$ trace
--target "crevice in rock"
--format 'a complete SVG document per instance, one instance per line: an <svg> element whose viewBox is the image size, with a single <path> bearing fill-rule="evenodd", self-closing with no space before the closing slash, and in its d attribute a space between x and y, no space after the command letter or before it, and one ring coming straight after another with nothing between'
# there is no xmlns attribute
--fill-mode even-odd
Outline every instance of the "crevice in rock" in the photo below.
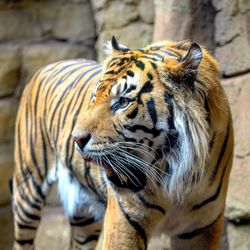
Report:
<svg viewBox="0 0 250 250"><path fill-rule="evenodd" d="M250 73L250 69L246 69L246 70L239 71L232 74L226 75L223 73L222 78L227 79L233 77L241 76L245 74Z"/></svg>
<svg viewBox="0 0 250 250"><path fill-rule="evenodd" d="M190 9L192 14L192 18L190 28L190 35L191 39L207 46L208 50L213 54L214 54L216 46L215 39L215 26L214 22L216 14L216 11L212 3L212 0L190 0Z"/></svg>
<svg viewBox="0 0 250 250"><path fill-rule="evenodd" d="M230 39L222 43L216 43L217 48L218 47L222 47L230 43L236 38L241 35L239 34L241 33L238 33L236 34Z"/></svg>

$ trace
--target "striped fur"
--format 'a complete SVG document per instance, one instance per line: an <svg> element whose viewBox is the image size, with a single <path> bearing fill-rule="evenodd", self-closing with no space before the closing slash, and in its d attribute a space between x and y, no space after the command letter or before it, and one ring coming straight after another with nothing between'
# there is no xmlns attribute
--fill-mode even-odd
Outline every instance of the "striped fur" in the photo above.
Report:
<svg viewBox="0 0 250 250"><path fill-rule="evenodd" d="M188 42L161 42L136 51L119 44L114 37L110 45L111 54L103 64L82 59L62 61L47 66L37 72L25 89L21 100L16 123L15 162L15 170L13 178L13 207L15 222L15 240L13 249L33 249L36 231L39 224L47 193L54 182L58 182L58 191L71 225L71 249L94 249L100 232L103 231L103 242L99 244L104 250L129 249L147 249L149 239L156 226L164 226L171 237L171 249L218 249L223 221L223 215L229 174L232 163L233 147L233 130L229 106L223 90L220 84L217 62L199 45Z"/></svg>

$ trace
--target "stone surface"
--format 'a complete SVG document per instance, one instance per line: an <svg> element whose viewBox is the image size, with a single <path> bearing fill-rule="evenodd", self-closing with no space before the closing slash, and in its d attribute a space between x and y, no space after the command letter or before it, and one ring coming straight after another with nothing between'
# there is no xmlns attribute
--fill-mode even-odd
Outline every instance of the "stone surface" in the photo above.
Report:
<svg viewBox="0 0 250 250"><path fill-rule="evenodd" d="M92 12L91 7L88 0L84 5L74 4L67 4L60 7L58 12L54 28L54 35L61 39L67 39L71 41L83 41L89 39L93 39L95 36L95 27L94 20Z"/></svg>
<svg viewBox="0 0 250 250"><path fill-rule="evenodd" d="M138 8L139 14L142 20L146 23L153 24L154 20L154 16L155 12L154 2L151 0L141 0L138 6Z"/></svg>
<svg viewBox="0 0 250 250"><path fill-rule="evenodd" d="M138 18L139 14L137 9L136 6L128 4L122 1L115 1L106 8L96 13L96 18L98 31L105 29L115 29L123 27L127 25Z"/></svg>
<svg viewBox="0 0 250 250"><path fill-rule="evenodd" d="M20 51L18 47L16 46L11 46L1 45L0 48L0 66L1 64L0 71L0 97L7 96L8 96L14 93L15 88L18 83L20 75L21 63Z"/></svg>
<svg viewBox="0 0 250 250"><path fill-rule="evenodd" d="M203 44L213 53L215 48L214 37L214 19L216 12L210 0L155 0L155 20L154 35L153 40L157 42L157 41L162 40L184 40L189 39L199 43Z"/></svg>
<svg viewBox="0 0 250 250"><path fill-rule="evenodd" d="M11 97L12 98L8 98L0 99L0 144L12 142L12 141L14 137L14 127L15 119L18 103L16 99Z"/></svg>
<svg viewBox="0 0 250 250"><path fill-rule="evenodd" d="M1 10L0 13L0 23L3 25L0 25L0 41L8 41L18 39L26 39L31 38L29 39L40 38L42 35L42 30L38 20L32 11L26 9L20 8L16 9L9 9Z"/></svg>
<svg viewBox="0 0 250 250"><path fill-rule="evenodd" d="M31 78L38 69L50 63L65 59L80 58L84 58L93 59L95 55L93 50L91 48L87 48L81 45L70 44L62 42L49 42L45 43L35 43L28 45L23 48L22 55L22 67L21 78L22 84L19 85L16 91L18 97L22 92L23 87Z"/></svg>
<svg viewBox="0 0 250 250"><path fill-rule="evenodd" d="M3 250L8 250L12 249L13 239L14 239L13 234L14 230L13 225L13 220L11 204L7 206L1 206L0 209L0 236L1 234L0 241L0 249Z"/></svg>
<svg viewBox="0 0 250 250"><path fill-rule="evenodd" d="M107 30L103 31L100 35L98 41L97 50L98 48L98 57L101 62L104 59L103 50L104 43L112 38L112 35L115 35L120 43L125 45L129 47L130 49L141 48L147 45L151 42L153 29L152 31L152 25L148 25L140 22L136 22L129 25L121 29L117 29ZM136 29L136 33L134 32Z"/></svg>
<svg viewBox="0 0 250 250"><path fill-rule="evenodd" d="M250 90L250 74L246 74L246 75L225 80L223 82L224 87L229 98L231 108L233 117L234 124L235 140L234 161L232 171L230 178L227 202L226 216L231 220L237 222L250 219L250 195L249 197L250 189L250 170L249 166L250 160L250 130L248 129L250 125L250 112L249 114L250 100L249 96Z"/></svg>
<svg viewBox="0 0 250 250"><path fill-rule="evenodd" d="M188 36L191 22L191 17L189 0L155 0L155 16L156 14L155 23L154 33L153 40L155 41L166 40L181 40L189 38Z"/></svg>
<svg viewBox="0 0 250 250"><path fill-rule="evenodd" d="M236 37L231 41L231 42L223 46L217 48L215 53L216 57L220 63L221 65L223 74L228 77L231 76L241 74L250 71L250 53L245 53L250 50L250 43L247 38L247 36L241 35ZM250 24L250 19L249 22Z"/></svg>
<svg viewBox="0 0 250 250"><path fill-rule="evenodd" d="M228 223L227 234L228 232L228 239L229 249L232 250L249 250L250 248L250 237L249 239L250 231L250 224L240 225L235 225L232 223Z"/></svg>
<svg viewBox="0 0 250 250"><path fill-rule="evenodd" d="M0 206L6 204L10 201L10 194L9 185L9 181L12 176L14 166L13 155L13 144L7 144L5 145L0 145L0 156L1 154L0 161ZM1 246L0 248L1 250Z"/></svg>
<svg viewBox="0 0 250 250"><path fill-rule="evenodd" d="M245 52L250 50L250 29L249 31L250 16L249 12L250 6L250 1L244 0L239 1L237 0L222 0L220 1L212 1L217 11L215 22L216 29L215 30L215 40L218 47L216 50L216 56L222 65L223 72L225 76L231 76L240 74L245 72L250 71L250 54Z"/></svg>

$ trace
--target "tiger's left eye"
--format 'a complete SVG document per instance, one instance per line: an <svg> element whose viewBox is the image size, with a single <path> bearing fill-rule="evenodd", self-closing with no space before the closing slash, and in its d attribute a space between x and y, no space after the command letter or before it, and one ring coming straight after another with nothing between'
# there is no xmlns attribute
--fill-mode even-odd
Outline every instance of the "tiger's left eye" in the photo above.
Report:
<svg viewBox="0 0 250 250"><path fill-rule="evenodd" d="M128 106L131 101L129 98L127 98L121 97L119 100L119 102L120 106L124 108Z"/></svg>

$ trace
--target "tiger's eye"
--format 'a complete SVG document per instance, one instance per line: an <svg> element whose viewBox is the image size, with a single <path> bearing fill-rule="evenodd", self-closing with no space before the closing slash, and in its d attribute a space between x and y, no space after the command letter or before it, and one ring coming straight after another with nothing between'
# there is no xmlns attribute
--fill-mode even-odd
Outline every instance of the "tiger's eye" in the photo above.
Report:
<svg viewBox="0 0 250 250"><path fill-rule="evenodd" d="M127 98L120 98L119 102L122 107L124 107L128 106L129 102L129 99Z"/></svg>

